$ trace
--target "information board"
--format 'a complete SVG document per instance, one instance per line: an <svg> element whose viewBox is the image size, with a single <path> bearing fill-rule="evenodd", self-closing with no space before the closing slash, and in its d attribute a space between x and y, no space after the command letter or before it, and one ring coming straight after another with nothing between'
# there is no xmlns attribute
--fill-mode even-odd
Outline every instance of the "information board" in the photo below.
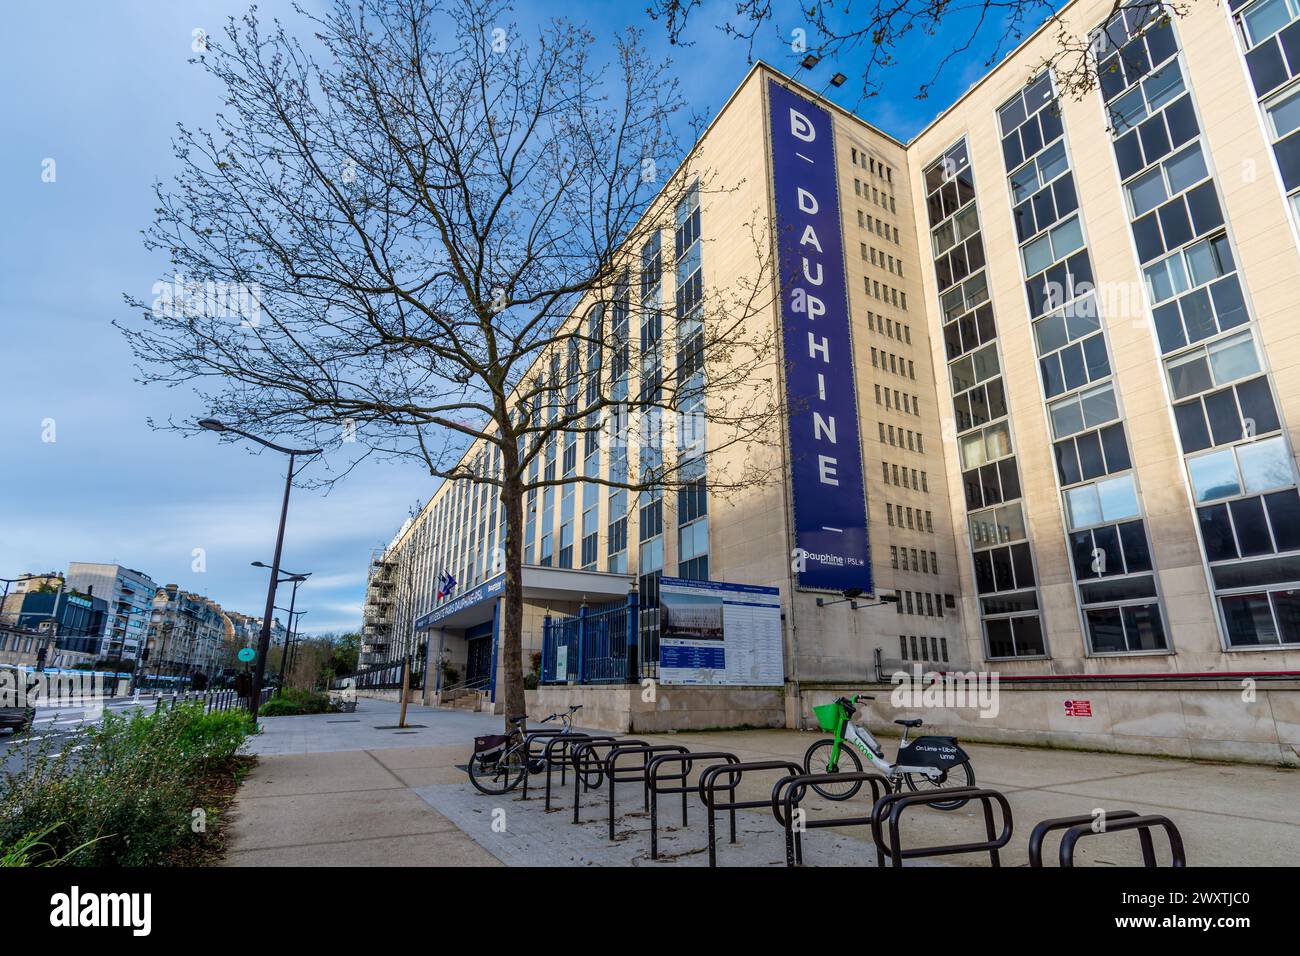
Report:
<svg viewBox="0 0 1300 956"><path fill-rule="evenodd" d="M780 597L776 588L664 577L660 582L660 682L666 684L697 684L782 686L784 680Z"/></svg>

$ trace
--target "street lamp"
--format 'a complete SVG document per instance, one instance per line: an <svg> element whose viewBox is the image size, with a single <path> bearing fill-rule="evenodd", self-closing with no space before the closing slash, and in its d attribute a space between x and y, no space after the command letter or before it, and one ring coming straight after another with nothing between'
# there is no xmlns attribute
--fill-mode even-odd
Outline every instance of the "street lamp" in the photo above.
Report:
<svg viewBox="0 0 1300 956"><path fill-rule="evenodd" d="M290 627L286 639L285 658L282 659L281 668L282 676L286 666L285 661L287 659L290 672L296 655L297 641L300 629L301 618L309 611L305 609L290 613ZM283 687L283 675L281 681Z"/></svg>
<svg viewBox="0 0 1300 956"><path fill-rule="evenodd" d="M287 612L289 616L289 629L286 633L285 642L281 658L278 678L280 687L283 689L286 659L293 633L296 598L296 593L299 585L307 580L312 572L298 574L289 574L281 578L281 582L292 582L291 602ZM262 562L253 562L253 566L266 568Z"/></svg>
<svg viewBox="0 0 1300 956"><path fill-rule="evenodd" d="M289 455L289 460L266 603L259 639L258 654L253 676L250 703L250 714L256 722L259 699L265 671L265 661L269 648L276 590L280 579L280 564L289 498L292 485L296 457L320 454L323 449L292 449L281 446L223 423L213 418L204 418L197 423L204 429L221 433L229 432L251 440L265 447Z"/></svg>
<svg viewBox="0 0 1300 956"><path fill-rule="evenodd" d="M849 603L851 610L863 609L884 606L897 603L899 599L897 595L881 595L877 602L860 604L856 600L865 593L862 588L849 588L842 591L843 597L828 601L820 596L816 598L816 605L820 608L842 603Z"/></svg>

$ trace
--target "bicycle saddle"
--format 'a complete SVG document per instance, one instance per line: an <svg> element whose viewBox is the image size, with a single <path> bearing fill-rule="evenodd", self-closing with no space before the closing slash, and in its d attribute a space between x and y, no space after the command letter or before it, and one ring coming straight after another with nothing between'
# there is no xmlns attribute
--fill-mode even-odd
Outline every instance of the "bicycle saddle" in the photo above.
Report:
<svg viewBox="0 0 1300 956"><path fill-rule="evenodd" d="M922 719L916 718L911 719L898 719L894 720L894 723L907 728L913 728L921 726L923 722Z"/></svg>

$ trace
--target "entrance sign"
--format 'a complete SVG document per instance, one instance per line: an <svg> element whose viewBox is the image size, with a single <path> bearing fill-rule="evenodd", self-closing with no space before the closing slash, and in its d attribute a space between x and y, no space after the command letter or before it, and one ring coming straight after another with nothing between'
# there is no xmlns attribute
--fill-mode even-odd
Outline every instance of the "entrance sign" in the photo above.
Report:
<svg viewBox="0 0 1300 956"><path fill-rule="evenodd" d="M660 584L660 684L696 684L781 686L784 682L780 598L776 588L663 577Z"/></svg>
<svg viewBox="0 0 1300 956"><path fill-rule="evenodd" d="M773 80L768 87L781 318L784 355L797 575L799 587L840 591L851 587L873 592L867 536L867 512L860 442L832 119L829 112Z"/></svg>

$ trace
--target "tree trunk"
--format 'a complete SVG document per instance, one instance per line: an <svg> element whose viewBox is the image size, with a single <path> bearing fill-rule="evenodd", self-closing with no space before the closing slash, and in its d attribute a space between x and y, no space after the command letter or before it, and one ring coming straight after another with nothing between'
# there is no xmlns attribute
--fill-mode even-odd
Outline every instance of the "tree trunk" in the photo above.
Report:
<svg viewBox="0 0 1300 956"><path fill-rule="evenodd" d="M505 552L505 565L504 620L500 633L503 674L503 690L506 731L510 729L508 717L526 713L522 663L522 574L523 494L522 481L515 476L515 469L507 461L505 480L501 493L506 523L504 544Z"/></svg>

